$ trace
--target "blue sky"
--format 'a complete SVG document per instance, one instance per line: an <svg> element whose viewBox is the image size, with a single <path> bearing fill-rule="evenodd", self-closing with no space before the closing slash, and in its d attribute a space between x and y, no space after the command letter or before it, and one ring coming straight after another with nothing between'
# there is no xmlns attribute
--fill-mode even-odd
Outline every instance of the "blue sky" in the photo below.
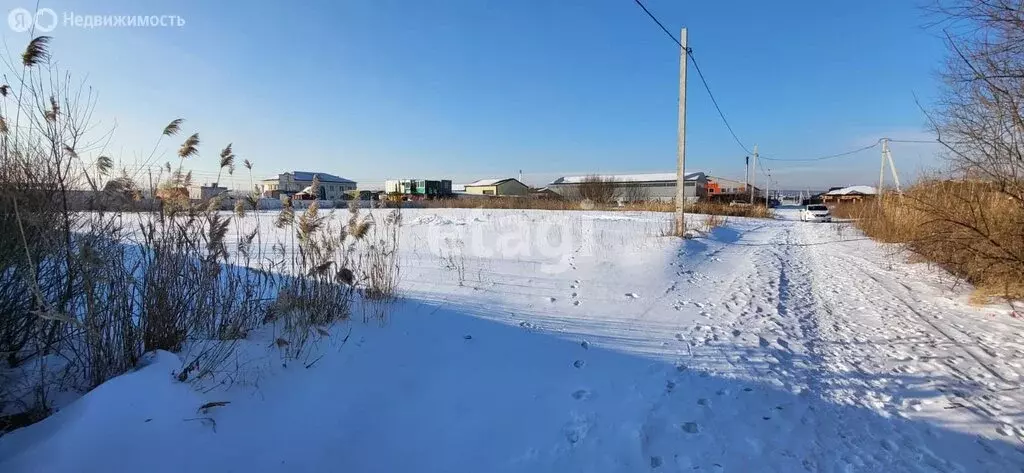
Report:
<svg viewBox="0 0 1024 473"><path fill-rule="evenodd" d="M106 153L130 167L149 154L164 125L173 118L186 118L185 131L201 133L202 154L191 163L201 178L212 178L219 149L231 141L239 157L253 160L258 178L289 170L317 170L349 177L371 188L387 177L449 177L457 182L486 177L514 176L521 168L528 183L542 184L562 174L671 171L675 162L678 49L631 0L351 0L296 2L251 2L99 0L90 2L41 0L40 6L81 15L178 15L186 20L185 27L83 29L62 25L52 32L54 59L99 92L96 118L115 132ZM934 100L944 48L936 32L923 28L930 20L911 2L731 1L646 0L645 4L674 32L686 25L692 49L728 119L748 148L757 142L763 155L796 158L843 152L885 137L926 138L926 119L915 102L915 94L926 104ZM745 152L731 139L691 67L688 94L687 168L742 178ZM793 189L876 182L880 154L874 149L847 158L814 163L768 163L779 185ZM893 154L905 180L940 163L929 145L893 144ZM3 38L10 54L17 54L30 37L4 28ZM35 4L4 0L5 11ZM172 158L175 145L167 145L160 161Z"/></svg>

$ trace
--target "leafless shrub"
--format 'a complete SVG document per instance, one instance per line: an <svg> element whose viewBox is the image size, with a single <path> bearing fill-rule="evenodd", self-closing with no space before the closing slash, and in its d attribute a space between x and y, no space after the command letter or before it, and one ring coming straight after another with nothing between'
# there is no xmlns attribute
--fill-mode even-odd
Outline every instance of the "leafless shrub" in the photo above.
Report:
<svg viewBox="0 0 1024 473"><path fill-rule="evenodd" d="M949 165L948 174L921 181L902 197L890 196L874 202L837 208L836 215L850 215L867 235L884 241L904 244L918 254L975 284L985 292L1009 298L1024 297L1020 274L1024 274L1024 153L1020 145L1024 140L1024 105L1021 101L1024 86L1024 22L1020 2L1010 1L955 0L937 1L931 9L943 31L950 54L943 71L945 85L937 107L929 115L933 129L944 146Z"/></svg>
<svg viewBox="0 0 1024 473"><path fill-rule="evenodd" d="M720 215L711 214L704 217L701 223L701 229L705 232L709 232L714 229L718 227L723 226L727 222L727 218Z"/></svg>
<svg viewBox="0 0 1024 473"><path fill-rule="evenodd" d="M577 197L581 200L587 200L599 205L605 205L614 202L619 193L619 186L615 179L611 177L604 177L596 175L591 175L584 178L582 182L576 187Z"/></svg>
<svg viewBox="0 0 1024 473"><path fill-rule="evenodd" d="M358 218L355 211L348 222L332 223L315 204L298 215L290 205L278 215L277 225L288 229L286 240L266 255L259 212L253 212L259 199L254 194L236 202L234 215L220 212L220 196L203 205L191 202L186 189L192 178L184 162L199 155L200 137L194 132L179 143L177 168L167 163L150 186L162 203L156 213L110 214L111 201L130 205L142 191L127 172L114 177L113 160L102 154L90 162L87 157L102 150L90 137L93 96L70 83L69 77L48 63L47 38L33 40L23 56L26 72L10 71L20 86L0 85L0 312L0 383L0 431L38 420L52 411L50 393L57 383L83 392L136 366L144 352L161 349L180 352L184 360L178 379L191 382L218 376L239 341L262 323L282 324L282 335L274 343L290 357L300 356L311 337L327 336L326 324L348 318L350 299L363 274L376 293L393 295L397 284L397 229L382 258L395 264L393 272L356 269L355 244L372 235L373 222ZM86 189L105 201L95 212L78 212L72 198ZM160 140L180 134L184 120L174 119L163 129ZM235 156L230 144L220 154L220 167L233 171ZM243 161L251 174L252 163Z"/></svg>
<svg viewBox="0 0 1024 473"><path fill-rule="evenodd" d="M985 294L1014 298L1024 297L1024 289L1020 275L1024 273L1024 209L998 189L997 185L978 181L930 180L918 184L906 191L903 196L888 196L880 200L842 207L837 215L849 216L860 229L869 236L884 242L904 244L908 249L975 285Z"/></svg>
<svg viewBox="0 0 1024 473"><path fill-rule="evenodd" d="M643 203L651 200L651 195L648 188L634 183L617 183L618 188L617 193L625 203Z"/></svg>
<svg viewBox="0 0 1024 473"><path fill-rule="evenodd" d="M441 258L446 269L455 273L457 279L460 286L464 285L466 273L464 249L465 243L460 239L445 238L444 247L441 248Z"/></svg>

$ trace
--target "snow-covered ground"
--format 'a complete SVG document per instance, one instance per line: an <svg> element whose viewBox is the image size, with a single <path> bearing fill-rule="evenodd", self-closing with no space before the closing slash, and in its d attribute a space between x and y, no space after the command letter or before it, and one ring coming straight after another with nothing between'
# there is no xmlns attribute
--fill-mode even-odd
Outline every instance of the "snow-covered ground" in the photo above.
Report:
<svg viewBox="0 0 1024 473"><path fill-rule="evenodd" d="M309 363L285 363L258 333L239 351L248 357L232 367L231 385L198 389L171 378L182 362L173 353L153 353L145 367L110 381L39 424L0 437L0 472L81 472L140 471L591 472L651 471L1024 472L1023 322L1008 316L1008 307L970 307L968 289L935 268L907 262L907 255L868 240L846 225L802 223L791 219L771 221L733 218L703 238L683 241L661 236L671 217L657 213L487 210L409 210L402 234L402 298L389 307L387 324L363 323L355 310L354 321L337 326ZM228 405L200 409L206 402L229 401Z"/></svg>

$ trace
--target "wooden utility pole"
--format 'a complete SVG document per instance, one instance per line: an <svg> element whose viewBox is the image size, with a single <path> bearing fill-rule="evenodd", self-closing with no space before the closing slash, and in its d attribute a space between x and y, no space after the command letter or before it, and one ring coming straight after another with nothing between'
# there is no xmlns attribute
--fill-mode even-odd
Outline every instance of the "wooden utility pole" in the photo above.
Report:
<svg viewBox="0 0 1024 473"><path fill-rule="evenodd" d="M677 144L677 179L676 200L675 235L680 237L684 236L686 231L684 210L685 206L685 131L686 109L686 75L688 62L687 29L682 27L679 38L681 47L680 54L678 115Z"/></svg>

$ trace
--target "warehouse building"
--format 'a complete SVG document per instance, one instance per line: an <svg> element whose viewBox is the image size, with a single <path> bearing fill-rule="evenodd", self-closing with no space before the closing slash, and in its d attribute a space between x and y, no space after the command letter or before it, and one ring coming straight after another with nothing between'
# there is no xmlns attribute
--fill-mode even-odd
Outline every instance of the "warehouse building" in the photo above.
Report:
<svg viewBox="0 0 1024 473"><path fill-rule="evenodd" d="M707 193L709 198L715 200L720 201L745 200L750 199L751 195L761 199L764 195L764 191L760 188L742 181L714 176L708 176ZM753 194L750 193L753 189Z"/></svg>
<svg viewBox="0 0 1024 473"><path fill-rule="evenodd" d="M484 179L465 185L465 193L472 195L505 196L520 196L529 194L530 188L515 178L500 178L496 179Z"/></svg>
<svg viewBox="0 0 1024 473"><path fill-rule="evenodd" d="M401 179L385 181L385 192L389 195L397 195L429 198L433 198L449 196L452 194L452 180Z"/></svg>
<svg viewBox="0 0 1024 473"><path fill-rule="evenodd" d="M614 183L617 190L616 199L626 201L658 200L663 201L672 201L676 195L677 173L651 173L643 174L598 175L560 177L549 184L548 188L567 198L572 199L578 198L582 186L589 182L597 180ZM708 177L702 172L692 172L685 175L684 194L687 202L694 202L707 198Z"/></svg>

